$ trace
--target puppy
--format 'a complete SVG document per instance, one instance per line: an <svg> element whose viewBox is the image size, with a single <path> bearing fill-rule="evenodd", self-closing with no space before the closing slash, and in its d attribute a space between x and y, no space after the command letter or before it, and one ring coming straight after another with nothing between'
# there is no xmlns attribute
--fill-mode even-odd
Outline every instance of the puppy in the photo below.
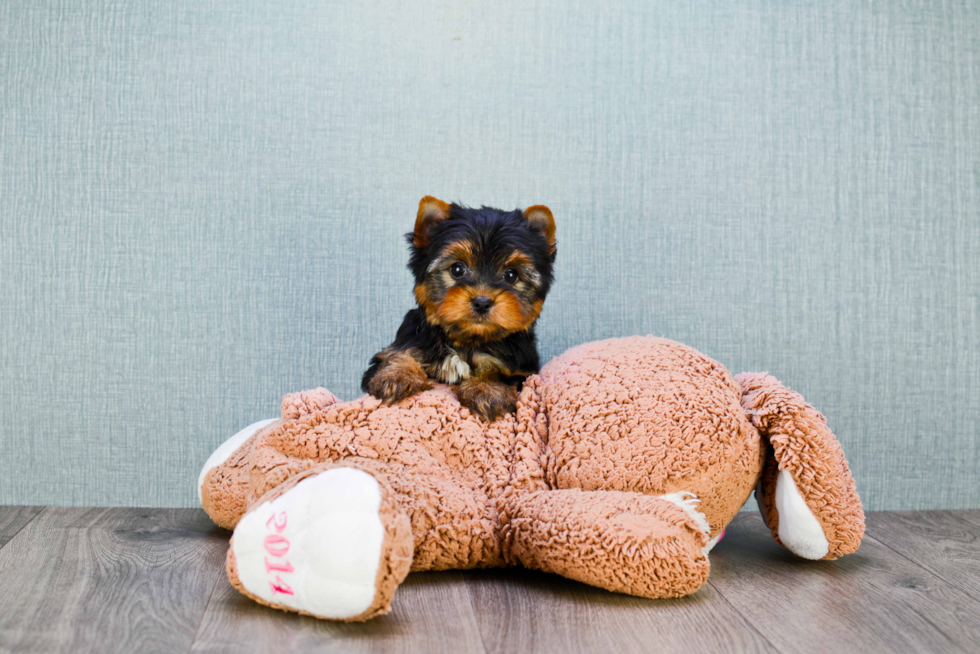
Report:
<svg viewBox="0 0 980 654"><path fill-rule="evenodd" d="M539 204L524 210L504 211L487 207L469 208L427 196L421 200L413 232L406 235L410 245L409 267L415 279L414 293L418 306L407 313L392 344L375 355L362 379L362 389L387 403L395 403L431 387L434 381L453 385L461 403L490 423L515 409L518 392L525 378L540 370L534 328L552 281L556 250L555 223L550 209Z"/></svg>

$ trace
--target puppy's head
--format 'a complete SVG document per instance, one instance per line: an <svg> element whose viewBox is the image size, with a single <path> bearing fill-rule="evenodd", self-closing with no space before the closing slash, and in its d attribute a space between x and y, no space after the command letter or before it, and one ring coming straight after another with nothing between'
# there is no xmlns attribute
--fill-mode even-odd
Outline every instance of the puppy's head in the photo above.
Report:
<svg viewBox="0 0 980 654"><path fill-rule="evenodd" d="M407 235L411 251L409 267L415 278L415 296L431 324L440 326L455 341L470 344L499 340L510 334L530 328L538 317L552 281L552 268L556 254L555 225L551 211L543 205L508 212L486 207L475 209L452 204L427 196L420 203L414 231Z"/></svg>

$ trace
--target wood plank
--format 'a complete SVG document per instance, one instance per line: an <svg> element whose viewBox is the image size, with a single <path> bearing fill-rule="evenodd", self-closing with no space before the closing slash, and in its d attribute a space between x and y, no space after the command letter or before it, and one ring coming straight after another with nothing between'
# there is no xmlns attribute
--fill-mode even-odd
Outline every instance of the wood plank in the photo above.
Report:
<svg viewBox="0 0 980 654"><path fill-rule="evenodd" d="M392 613L364 623L345 623L325 621L276 610L258 604L238 593L227 580L219 582L204 617L192 651L213 653L274 652L281 654L296 652L355 652L461 654L485 652L461 572L411 573L395 595Z"/></svg>
<svg viewBox="0 0 980 654"><path fill-rule="evenodd" d="M913 512L870 514L868 536L859 553L835 562L805 562L775 545L757 515L741 514L713 554L710 583L695 595L679 600L654 601L613 594L555 576L521 569L412 574L396 596L394 613L365 624L332 623L271 610L238 594L225 579L223 565L229 533L215 528L200 510L82 509L0 507L0 651L87 652L171 651L382 652L624 652L714 651L753 652L980 651L980 571L980 512Z"/></svg>
<svg viewBox="0 0 980 654"><path fill-rule="evenodd" d="M12 506L0 506L0 549L42 511L42 507Z"/></svg>
<svg viewBox="0 0 980 654"><path fill-rule="evenodd" d="M94 509L90 510L48 508L19 532L0 552L0 651L65 652L171 652L189 649L215 583L220 577L229 534L213 526L201 510Z"/></svg>
<svg viewBox="0 0 980 654"><path fill-rule="evenodd" d="M980 601L980 511L919 511L915 512L883 512L870 514L867 521L869 533L884 545L906 557L976 599Z"/></svg>
<svg viewBox="0 0 980 654"><path fill-rule="evenodd" d="M554 575L517 568L468 572L467 577L473 603L487 652L506 654L517 652L572 654L580 652L652 653L661 652L772 652L776 651L743 617L710 586L706 586L693 595L682 599L650 600L612 593Z"/></svg>
<svg viewBox="0 0 980 654"><path fill-rule="evenodd" d="M833 562L811 562L797 558L775 543L757 514L742 514L736 518L725 537L712 554L712 571L709 583L740 611L774 646L785 653L822 651L839 653L884 651L895 652L980 652L980 603L867 535L858 552Z"/></svg>

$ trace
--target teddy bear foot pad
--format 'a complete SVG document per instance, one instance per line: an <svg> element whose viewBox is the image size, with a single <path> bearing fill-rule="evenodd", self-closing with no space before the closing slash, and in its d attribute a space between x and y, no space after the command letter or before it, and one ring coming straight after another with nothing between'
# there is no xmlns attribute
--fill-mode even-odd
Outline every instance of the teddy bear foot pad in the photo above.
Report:
<svg viewBox="0 0 980 654"><path fill-rule="evenodd" d="M819 560L825 557L829 550L829 542L820 523L810 510L795 484L791 473L787 470L783 470L778 473L775 492L775 504L778 514L778 535L783 545L796 555L806 559Z"/></svg>
<svg viewBox="0 0 980 654"><path fill-rule="evenodd" d="M374 476L360 469L345 467L333 467L313 475L306 476L276 497L262 499L241 520L234 530L228 565L231 583L260 602L279 608L331 619L360 619L386 610L391 597L381 597L384 573L383 560L392 547L385 547L387 528L382 519L383 489Z"/></svg>

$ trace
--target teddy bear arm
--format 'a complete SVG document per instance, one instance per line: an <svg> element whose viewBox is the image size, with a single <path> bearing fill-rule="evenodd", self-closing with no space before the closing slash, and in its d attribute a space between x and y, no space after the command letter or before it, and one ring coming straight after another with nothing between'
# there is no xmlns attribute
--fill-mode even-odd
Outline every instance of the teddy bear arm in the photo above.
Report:
<svg viewBox="0 0 980 654"><path fill-rule="evenodd" d="M243 429L222 443L209 457L202 468L198 480L198 494L203 509L218 526L231 530L247 508L251 452L262 432L281 423L275 419L268 419L254 423Z"/></svg>
<svg viewBox="0 0 980 654"><path fill-rule="evenodd" d="M248 503L249 479L251 468L251 451L261 433L277 427L286 421L327 408L340 400L324 387L286 395L282 401L279 419L272 418L256 422L238 432L219 445L208 458L199 475L197 487L200 501L204 509L215 523L226 529L232 529L245 511Z"/></svg>
<svg viewBox="0 0 980 654"><path fill-rule="evenodd" d="M557 574L612 591L650 598L680 597L694 592L708 579L709 563L704 550L708 541L704 525L683 506L669 499L629 492L568 489L532 492L512 498L504 510L502 535L507 562Z"/></svg>

